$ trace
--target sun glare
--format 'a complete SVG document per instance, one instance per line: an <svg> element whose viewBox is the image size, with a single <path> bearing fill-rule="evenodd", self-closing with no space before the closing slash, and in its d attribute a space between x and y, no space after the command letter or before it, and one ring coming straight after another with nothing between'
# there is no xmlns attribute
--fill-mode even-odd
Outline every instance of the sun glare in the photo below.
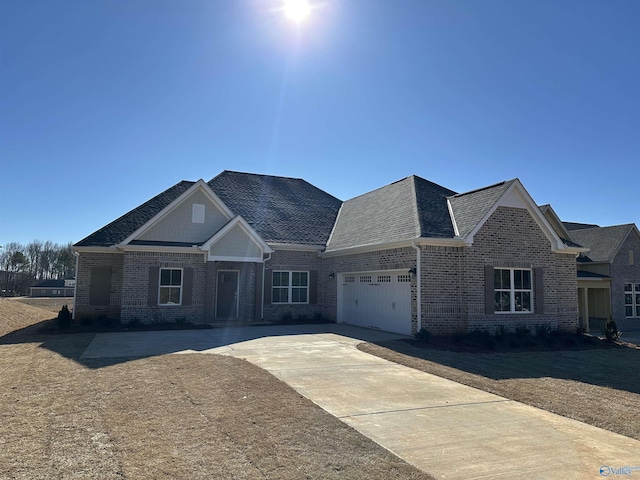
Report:
<svg viewBox="0 0 640 480"><path fill-rule="evenodd" d="M286 16L291 20L297 23L299 23L303 21L309 16L311 11L310 6L307 0L284 0L284 11Z"/></svg>

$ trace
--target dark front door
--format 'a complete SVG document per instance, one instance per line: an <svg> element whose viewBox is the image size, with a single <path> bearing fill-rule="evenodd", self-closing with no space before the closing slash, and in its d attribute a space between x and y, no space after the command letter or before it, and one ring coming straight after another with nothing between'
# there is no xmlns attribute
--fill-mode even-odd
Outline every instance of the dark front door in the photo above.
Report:
<svg viewBox="0 0 640 480"><path fill-rule="evenodd" d="M230 318L238 316L238 281L239 271L218 271L217 277L216 316L222 318Z"/></svg>

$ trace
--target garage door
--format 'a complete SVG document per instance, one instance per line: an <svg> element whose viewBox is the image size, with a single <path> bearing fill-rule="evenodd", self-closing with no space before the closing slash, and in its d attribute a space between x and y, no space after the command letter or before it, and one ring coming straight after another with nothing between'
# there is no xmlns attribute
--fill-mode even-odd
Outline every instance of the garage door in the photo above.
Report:
<svg viewBox="0 0 640 480"><path fill-rule="evenodd" d="M361 326L410 335L411 331L411 277L405 269L400 271L360 272L355 273L341 274L338 283L339 288L338 297L338 321Z"/></svg>

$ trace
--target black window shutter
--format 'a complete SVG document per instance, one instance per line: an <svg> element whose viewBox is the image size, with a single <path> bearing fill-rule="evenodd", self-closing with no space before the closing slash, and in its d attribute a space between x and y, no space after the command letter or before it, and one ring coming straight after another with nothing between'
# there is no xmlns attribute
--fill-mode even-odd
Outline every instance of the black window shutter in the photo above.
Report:
<svg viewBox="0 0 640 480"><path fill-rule="evenodd" d="M147 305L151 307L158 305L159 281L159 275L160 267L153 266L149 268L149 275L148 294Z"/></svg>
<svg viewBox="0 0 640 480"><path fill-rule="evenodd" d="M544 298L544 277L542 268L535 268L534 273L534 284L535 306L535 313L544 314L544 304L545 306Z"/></svg>
<svg viewBox="0 0 640 480"><path fill-rule="evenodd" d="M490 265L484 266L485 288L485 314L495 314L495 298L494 271L494 267Z"/></svg>
<svg viewBox="0 0 640 480"><path fill-rule="evenodd" d="M270 269L265 270L264 294L264 304L269 306L272 302L272 270Z"/></svg>
<svg viewBox="0 0 640 480"><path fill-rule="evenodd" d="M184 306L192 306L192 299L193 277L193 268L183 268L183 281L182 304Z"/></svg>
<svg viewBox="0 0 640 480"><path fill-rule="evenodd" d="M318 270L311 270L309 273L309 304L317 304L318 292Z"/></svg>

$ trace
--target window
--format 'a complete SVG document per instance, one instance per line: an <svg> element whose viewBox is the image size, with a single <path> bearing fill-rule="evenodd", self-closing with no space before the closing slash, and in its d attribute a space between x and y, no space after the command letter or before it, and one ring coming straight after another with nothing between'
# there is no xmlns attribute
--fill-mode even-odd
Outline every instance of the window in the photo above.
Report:
<svg viewBox="0 0 640 480"><path fill-rule="evenodd" d="M508 269L498 268L494 270L494 311L508 313L519 312L528 313L532 313L532 275L531 270L525 269Z"/></svg>
<svg viewBox="0 0 640 480"><path fill-rule="evenodd" d="M640 317L640 283L633 284L629 283L624 285L625 312L625 317Z"/></svg>
<svg viewBox="0 0 640 480"><path fill-rule="evenodd" d="M380 283L387 283L391 282L391 275L378 275L377 278L377 282Z"/></svg>
<svg viewBox="0 0 640 480"><path fill-rule="evenodd" d="M304 304L308 303L309 277L309 272L291 271L274 271L272 274L272 303L297 303Z"/></svg>
<svg viewBox="0 0 640 480"><path fill-rule="evenodd" d="M411 282L411 275L407 274L397 275L397 282L400 283L406 283Z"/></svg>
<svg viewBox="0 0 640 480"><path fill-rule="evenodd" d="M182 298L182 269L177 269L161 268L160 273L159 298L158 303L160 305L180 305Z"/></svg>

